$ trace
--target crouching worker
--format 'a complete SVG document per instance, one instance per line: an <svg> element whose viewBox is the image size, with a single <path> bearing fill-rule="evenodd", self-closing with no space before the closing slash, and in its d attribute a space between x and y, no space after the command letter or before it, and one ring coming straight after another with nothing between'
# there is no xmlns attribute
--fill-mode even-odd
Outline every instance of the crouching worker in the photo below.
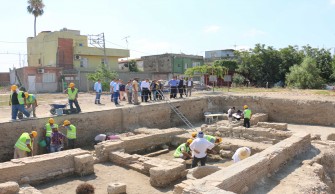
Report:
<svg viewBox="0 0 335 194"><path fill-rule="evenodd" d="M96 145L101 142L106 141L108 137L106 134L99 134L95 137L94 141L94 145Z"/></svg>
<svg viewBox="0 0 335 194"><path fill-rule="evenodd" d="M60 152L63 147L63 143L65 139L65 135L62 133L58 131L58 125L52 125L52 130L50 146L50 151L51 153L56 152Z"/></svg>
<svg viewBox="0 0 335 194"><path fill-rule="evenodd" d="M220 137L216 137L209 135L205 135L204 138L208 141L212 143L221 143L222 142L222 138Z"/></svg>
<svg viewBox="0 0 335 194"><path fill-rule="evenodd" d="M250 148L246 147L240 147L242 148L238 148L232 157L232 158L234 161L234 163L238 162L250 156L251 155L251 151Z"/></svg>
<svg viewBox="0 0 335 194"><path fill-rule="evenodd" d="M187 142L182 144L175 150L174 155L175 158L181 158L185 160L188 159L192 159L192 155L191 152L190 147L189 147L192 142L193 142L193 139L188 139Z"/></svg>
<svg viewBox="0 0 335 194"><path fill-rule="evenodd" d="M14 147L14 159L23 158L23 157L27 157L29 155L26 153L31 152L32 154L33 148L33 138L35 138L37 137L37 133L36 131L32 131L30 134L26 132L21 135L17 141Z"/></svg>

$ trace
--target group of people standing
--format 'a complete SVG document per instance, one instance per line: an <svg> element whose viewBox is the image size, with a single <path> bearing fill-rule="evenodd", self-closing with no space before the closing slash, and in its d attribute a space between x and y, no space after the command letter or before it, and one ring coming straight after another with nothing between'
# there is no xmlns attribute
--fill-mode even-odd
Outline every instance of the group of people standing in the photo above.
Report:
<svg viewBox="0 0 335 194"><path fill-rule="evenodd" d="M175 98L177 97L177 93L179 93L181 99L182 98L183 98L184 93L185 94L187 98L188 96L191 97L193 85L193 78L186 78L185 81L183 77L177 78L177 76L175 76L168 82L168 86L169 85L171 90L170 91L170 99Z"/></svg>
<svg viewBox="0 0 335 194"><path fill-rule="evenodd" d="M233 119L239 121L242 117L244 121L243 126L247 128L250 128L250 120L252 116L252 112L247 105L244 105L243 107L244 111L242 112L241 110L237 110L236 114L235 111L235 107L233 107L229 108L227 114L228 112L228 119L230 123L233 122Z"/></svg>

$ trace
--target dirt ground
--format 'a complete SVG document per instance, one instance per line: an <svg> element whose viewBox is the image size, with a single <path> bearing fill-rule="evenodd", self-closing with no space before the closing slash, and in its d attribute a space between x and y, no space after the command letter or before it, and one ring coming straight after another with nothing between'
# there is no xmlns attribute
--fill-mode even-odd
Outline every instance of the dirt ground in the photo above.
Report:
<svg viewBox="0 0 335 194"><path fill-rule="evenodd" d="M82 183L86 182L94 185L96 194L107 194L107 187L109 183L118 182L125 183L127 186L127 193L134 194L161 194L159 193L172 194L173 192L173 185L162 189L152 187L149 181L150 177L143 174L133 170L117 166L110 163L104 163L102 164L95 164L95 175L85 176L80 178L76 176L66 178L54 181L36 186L37 189L43 193L48 194L64 194L75 193L76 186Z"/></svg>

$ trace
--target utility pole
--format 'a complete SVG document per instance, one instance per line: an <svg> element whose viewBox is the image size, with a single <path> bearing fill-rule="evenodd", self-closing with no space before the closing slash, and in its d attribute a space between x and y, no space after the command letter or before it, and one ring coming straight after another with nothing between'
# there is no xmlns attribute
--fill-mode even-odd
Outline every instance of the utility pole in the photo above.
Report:
<svg viewBox="0 0 335 194"><path fill-rule="evenodd" d="M127 36L123 38L124 39L121 39L126 41L127 49L128 51L129 49L128 48L128 38L130 38L130 36ZM128 56L127 58L128 69L130 72L130 65L128 60ZM129 55L130 55L130 51L129 50Z"/></svg>
<svg viewBox="0 0 335 194"><path fill-rule="evenodd" d="M97 35L88 35L89 40L89 44L90 44L98 48L99 47L103 50L104 56L104 65L106 65L110 71L110 66L108 64L107 56L106 54L105 39L104 33L101 33Z"/></svg>

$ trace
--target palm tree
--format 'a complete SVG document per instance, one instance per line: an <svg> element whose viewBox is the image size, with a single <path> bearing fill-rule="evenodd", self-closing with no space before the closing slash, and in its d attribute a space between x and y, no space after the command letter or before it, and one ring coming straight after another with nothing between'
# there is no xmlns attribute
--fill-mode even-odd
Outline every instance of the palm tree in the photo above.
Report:
<svg viewBox="0 0 335 194"><path fill-rule="evenodd" d="M28 0L27 3L28 3L27 10L29 13L34 15L34 35L36 38L36 18L39 16L43 15L44 11L43 9L45 5L44 4L42 1L43 0Z"/></svg>

